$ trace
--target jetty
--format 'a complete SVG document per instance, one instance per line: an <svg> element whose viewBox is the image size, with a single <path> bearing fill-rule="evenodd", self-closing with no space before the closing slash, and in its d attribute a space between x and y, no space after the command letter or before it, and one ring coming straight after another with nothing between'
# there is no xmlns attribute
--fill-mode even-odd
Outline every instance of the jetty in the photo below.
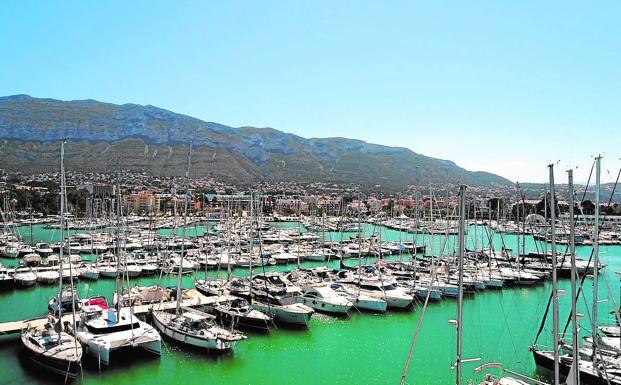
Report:
<svg viewBox="0 0 621 385"><path fill-rule="evenodd" d="M231 295L211 296L206 296L194 289L183 290L183 297L181 304L181 308L191 308L208 306L213 305L219 302L223 302L231 299ZM35 318L23 320L12 321L0 323L0 336L19 333L22 329L24 325L29 324L34 327L44 325L48 320L48 315ZM154 303L133 306L132 310L135 315L143 315L148 313L151 309L162 310L171 310L177 307L177 301L168 301L170 302ZM72 313L62 316L62 322L72 322Z"/></svg>

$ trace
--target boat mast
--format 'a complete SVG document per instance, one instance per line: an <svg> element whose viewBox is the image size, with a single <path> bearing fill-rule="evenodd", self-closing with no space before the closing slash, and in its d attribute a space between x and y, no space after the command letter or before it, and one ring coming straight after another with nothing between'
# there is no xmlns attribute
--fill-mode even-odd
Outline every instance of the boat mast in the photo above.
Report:
<svg viewBox="0 0 621 385"><path fill-rule="evenodd" d="M184 212L181 241L182 241L181 249L181 253L179 266L178 279L176 291L176 314L179 314L180 311L181 301L182 274L185 249L186 230L187 220L188 203L189 183L189 176L191 161L192 146L190 144L187 169L185 175L184 207Z"/></svg>
<svg viewBox="0 0 621 385"><path fill-rule="evenodd" d="M547 226L548 220L548 208L547 193L544 193L544 213L545 223ZM543 250L545 258L547 259L547 242L544 240L546 239L548 232L546 228L544 231L544 235Z"/></svg>
<svg viewBox="0 0 621 385"><path fill-rule="evenodd" d="M593 241L592 239L593 247L594 264L593 273L593 303L592 318L591 316L592 323L591 327L592 331L592 358L594 365L596 362L596 353L598 342L597 326L598 312L598 281L599 259L599 215L600 193L600 180L601 156L596 157L596 180L595 203L594 221L593 230Z"/></svg>
<svg viewBox="0 0 621 385"><path fill-rule="evenodd" d="M208 271L207 273L208 268L207 257L209 254L209 238L210 234L209 225L209 207L208 198L207 201L207 205L203 204L203 209L206 210L206 225L204 234L205 234L206 247L205 248L205 276L204 280L206 284L207 283L208 275ZM204 194L203 197L204 199Z"/></svg>
<svg viewBox="0 0 621 385"><path fill-rule="evenodd" d="M456 385L461 385L462 381L462 339L463 299L463 275L464 265L465 243L465 196L466 186L461 184L459 193L460 197L459 209L460 213L459 224L459 242L458 249L459 265L458 288L458 299L457 303L458 307L457 322L457 348L456 375Z"/></svg>
<svg viewBox="0 0 621 385"><path fill-rule="evenodd" d="M254 208L255 200L255 196L252 190L250 192L250 205L249 209L250 213L250 219L249 234L250 232L249 249L249 293L252 293L252 285L253 267L252 263L254 243L254 235L255 213ZM263 264L264 263L262 254L259 248L259 263ZM256 223L257 235L259 230L259 222L257 219ZM251 296L250 294L250 301L252 301Z"/></svg>
<svg viewBox="0 0 621 385"><path fill-rule="evenodd" d="M64 227L65 208L64 205L65 202L64 197L65 184L64 169L64 147L66 140L61 143L61 153L60 166L61 170L60 175L61 180L60 183L60 237L59 260L59 277L58 302L58 322L62 331L62 281L63 269ZM61 340L61 336L59 332L59 344Z"/></svg>
<svg viewBox="0 0 621 385"><path fill-rule="evenodd" d="M360 296L361 286L361 279L362 249L361 245L362 239L361 241L362 233L361 227L360 208L360 193L358 193L358 201L357 224L357 250L358 256L357 254L358 262L358 296Z"/></svg>
<svg viewBox="0 0 621 385"><path fill-rule="evenodd" d="M300 266L300 253L301 233L302 235L301 228L301 219L302 221L301 214L301 200L298 195L297 201L298 211L297 230L298 234L297 243L297 267L299 270Z"/></svg>
<svg viewBox="0 0 621 385"><path fill-rule="evenodd" d="M572 315L572 355L574 370L569 372L573 375L573 379L568 378L566 382L579 385L580 381L579 359L578 338L577 311L576 300L577 302L576 285L576 265L575 242L574 202L573 169L568 171L569 208L570 224L570 242L569 247L571 262L571 275Z"/></svg>
<svg viewBox="0 0 621 385"><path fill-rule="evenodd" d="M517 219L516 217L517 235L516 241L517 243L517 250L515 256L516 265L517 269L518 277L518 283L521 279L520 268L520 261L519 257L520 253L520 226L519 228L520 220L520 208L519 195L518 197L518 201L516 205L516 213Z"/></svg>
<svg viewBox="0 0 621 385"><path fill-rule="evenodd" d="M556 243L556 213L554 173L553 164L549 164L550 195L551 219L551 232L552 276L553 309L553 335L554 357L554 385L559 385L560 378L559 363L559 339L558 326L559 308L557 288L557 266Z"/></svg>
<svg viewBox="0 0 621 385"><path fill-rule="evenodd" d="M121 286L119 281L120 275L120 262L121 258L120 256L121 252L120 241L120 218L121 214L120 179L120 171L121 170L117 169L117 176L116 211L116 270L115 287L115 291L117 298L116 304L117 312L120 313L121 305L122 307L121 300L122 293ZM117 317L117 322L119 321L119 317ZM131 301L131 293L130 295L130 303Z"/></svg>
<svg viewBox="0 0 621 385"><path fill-rule="evenodd" d="M399 261L402 262L402 250L403 252L402 245L403 247L402 238L402 217L404 214L404 208L403 210L404 204L403 199L400 194L399 199L401 202L400 209L402 210L398 210L402 213L399 216L399 222L398 220L399 226ZM381 232L381 227L380 230Z"/></svg>
<svg viewBox="0 0 621 385"><path fill-rule="evenodd" d="M435 232L434 228L433 207L433 193L431 179L431 174L430 177L429 181L430 199L429 211L430 217L430 236L431 240L430 244L431 248L431 254L433 257L434 253L434 232Z"/></svg>

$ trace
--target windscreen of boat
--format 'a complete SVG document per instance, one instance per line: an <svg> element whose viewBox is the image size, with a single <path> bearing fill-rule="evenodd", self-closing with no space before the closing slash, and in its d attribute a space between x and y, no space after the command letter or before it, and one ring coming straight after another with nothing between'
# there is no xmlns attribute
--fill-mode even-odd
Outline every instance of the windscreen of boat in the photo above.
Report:
<svg viewBox="0 0 621 385"><path fill-rule="evenodd" d="M278 298L278 302L283 305L289 305L294 304L297 302L295 297L294 296L290 294L285 294L287 295L279 296Z"/></svg>
<svg viewBox="0 0 621 385"><path fill-rule="evenodd" d="M105 327L95 327L92 325L87 324L86 327L90 333L99 335L125 331L133 329L137 329L140 328L140 323L136 322L132 324L117 324Z"/></svg>
<svg viewBox="0 0 621 385"><path fill-rule="evenodd" d="M374 291L382 291L382 290L379 286L373 285L369 285L361 284L360 287L362 289Z"/></svg>

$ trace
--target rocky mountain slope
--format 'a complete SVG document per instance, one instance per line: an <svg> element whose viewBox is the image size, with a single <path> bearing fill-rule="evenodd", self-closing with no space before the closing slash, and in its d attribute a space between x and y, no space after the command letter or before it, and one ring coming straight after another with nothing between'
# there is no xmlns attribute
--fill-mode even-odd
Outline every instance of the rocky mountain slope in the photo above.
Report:
<svg viewBox="0 0 621 385"><path fill-rule="evenodd" d="M123 168L146 170L156 175L182 175L187 159L187 144L193 143L193 176L210 175L234 182L250 183L261 180L282 180L377 184L389 188L400 188L417 180L428 180L428 175L443 180L448 168L450 179L476 185L505 184L510 182L502 177L484 172L471 172L459 167L452 161L437 159L418 154L406 148L383 146L345 138L305 138L270 128L241 127L237 128L201 120L152 106L129 104L119 105L91 100L65 101L37 98L24 95L0 97L0 168L29 172L50 171L58 169L58 149L62 138L71 141L67 148L67 168L83 171L108 171L116 169L118 163Z"/></svg>

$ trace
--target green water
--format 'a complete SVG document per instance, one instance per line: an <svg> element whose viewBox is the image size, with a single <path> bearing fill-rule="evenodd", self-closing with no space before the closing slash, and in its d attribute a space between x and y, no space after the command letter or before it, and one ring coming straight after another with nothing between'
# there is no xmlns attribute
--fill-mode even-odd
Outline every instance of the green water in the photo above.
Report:
<svg viewBox="0 0 621 385"><path fill-rule="evenodd" d="M351 313L350 318L337 318L315 314L307 330L276 329L265 335L249 333L249 339L237 345L233 353L215 357L182 349L167 341L160 358L137 355L114 361L111 367L100 371L93 365L87 364L81 384L298 384L393 384L398 383L422 306L416 305L412 311L390 312L384 315ZM464 358L481 358L482 362L501 361L508 368L530 375L538 375L528 348L534 340L549 294L549 283L529 288L506 288L501 291L484 291L464 300ZM455 331L448 321L456 317L456 303L452 299L429 305L408 374L408 384L454 384L454 371L450 369L455 356ZM0 337L0 384L32 384L53 382L50 376L27 363L18 340L14 337ZM0 322L38 316L45 312L47 300L55 294L55 286L38 286L27 290L17 290L0 293ZM602 247L601 258L608 266L600 279L600 296L615 300L600 304L598 313L602 324L611 319L609 313L618 305L619 287L615 271L621 270L621 247ZM78 287L81 296L96 294L112 295L114 280L101 279L96 282L79 282ZM59 236L52 231L34 227L34 240L54 241ZM582 321L583 333L589 333L588 306L581 299L578 310L586 315ZM468 246L472 248L475 234L479 245L482 238L480 230L470 227ZM568 295L561 298L561 318L563 325L570 303ZM381 228L382 239L399 240L399 232ZM472 378L472 371L479 363L464 364L464 379ZM549 325L543 332L540 342L549 344L552 337ZM516 248L515 236L504 235L506 247ZM590 301L592 280L586 279L584 296ZM578 247L578 254L587 259L591 251L590 247ZM156 278L142 278L131 283L147 284L157 282ZM166 277L159 284L174 285L176 277ZM569 293L569 280L563 279L558 285ZM527 239L526 250L536 250L533 239ZM191 287L194 278L186 275L183 286ZM500 236L494 235L494 244L498 249L502 243ZM379 229L367 224L365 230L367 234ZM439 250L440 237L435 237L435 250ZM411 240L411 234L401 234L402 240ZM236 269L233 273L243 275L246 271ZM331 234L333 240L338 240L341 235ZM205 230L200 226L196 231L200 234ZM22 233L29 234L29 228L23 228ZM3 264L10 265L12 261L4 259ZM296 227L289 222L282 227ZM348 260L347 264L355 264L356 260ZM448 244L454 245L454 238Z"/></svg>

